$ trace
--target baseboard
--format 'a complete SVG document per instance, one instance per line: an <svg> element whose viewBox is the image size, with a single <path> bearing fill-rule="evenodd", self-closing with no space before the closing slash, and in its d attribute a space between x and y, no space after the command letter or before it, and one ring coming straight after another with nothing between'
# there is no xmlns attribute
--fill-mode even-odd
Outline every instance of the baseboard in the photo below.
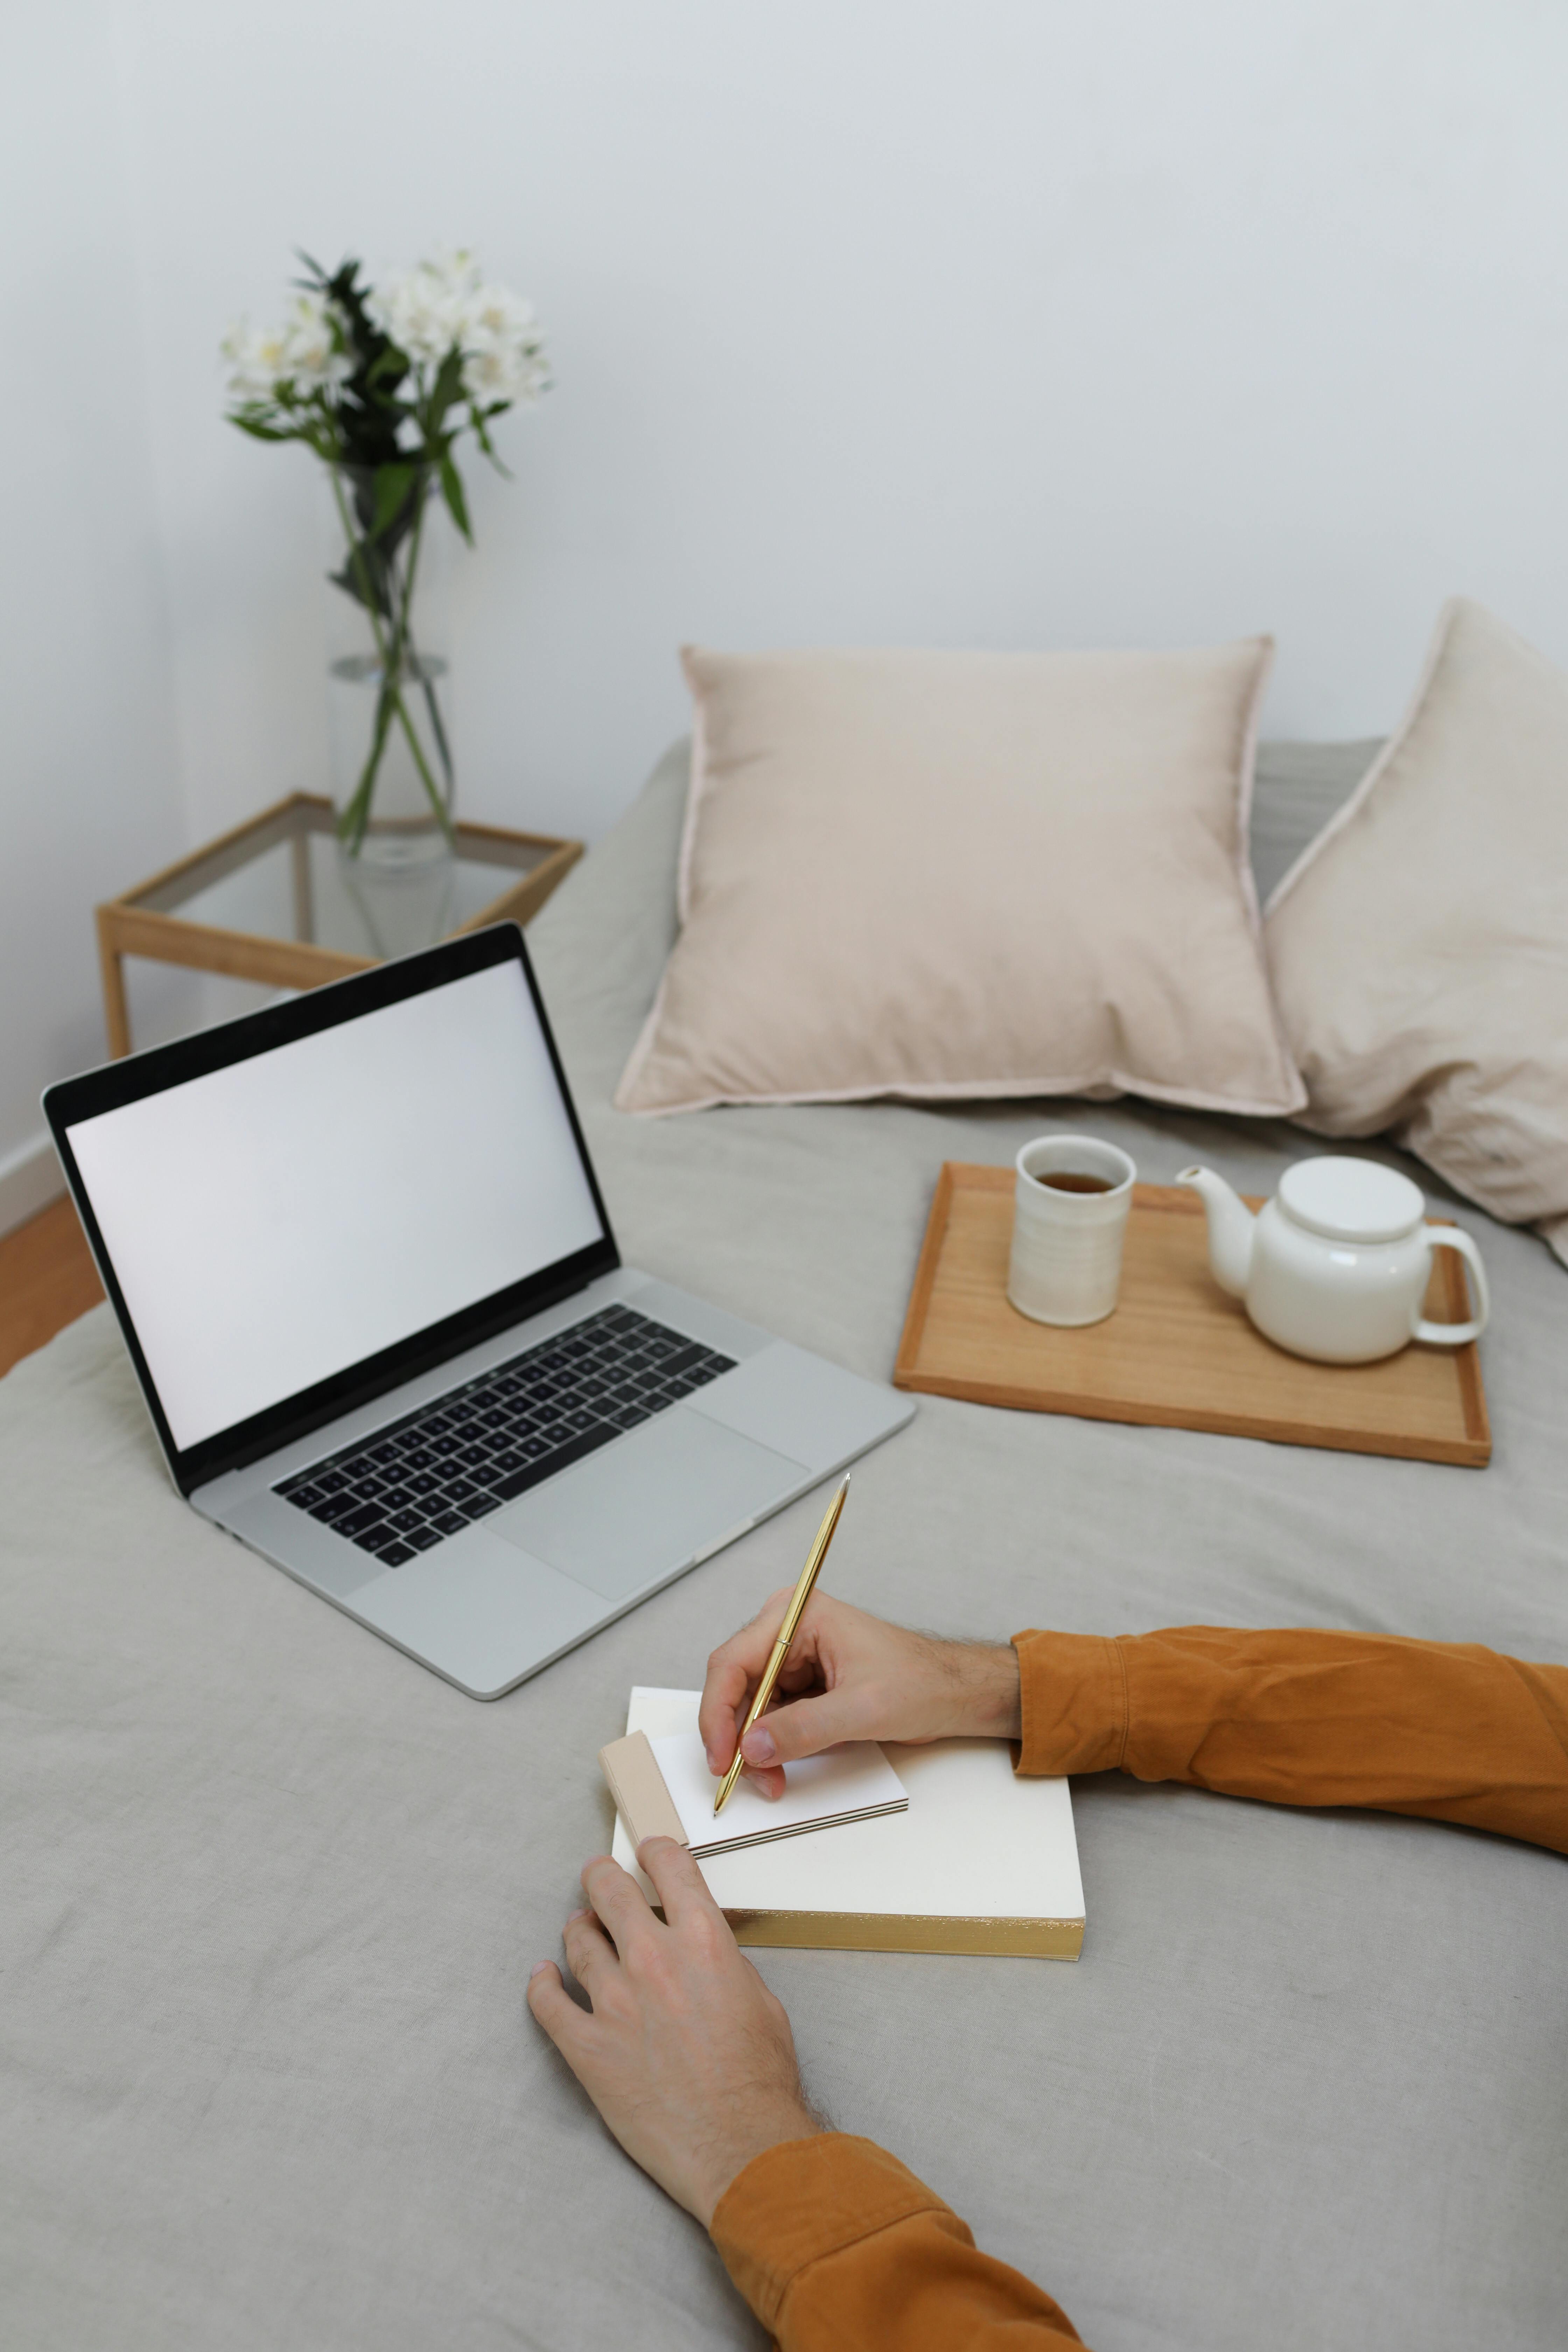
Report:
<svg viewBox="0 0 1568 2352"><path fill-rule="evenodd" d="M45 1131L0 1159L0 1235L29 1220L66 1191L64 1177L49 1135Z"/></svg>

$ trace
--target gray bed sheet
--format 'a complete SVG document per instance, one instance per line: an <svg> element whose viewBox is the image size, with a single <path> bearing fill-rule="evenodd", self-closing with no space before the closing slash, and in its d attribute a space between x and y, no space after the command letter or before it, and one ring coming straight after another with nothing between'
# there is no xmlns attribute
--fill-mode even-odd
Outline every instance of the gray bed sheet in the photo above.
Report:
<svg viewBox="0 0 1568 2352"><path fill-rule="evenodd" d="M701 2232L622 2158L524 2009L528 1966L555 1952L581 1862L609 1837L595 1750L621 1728L631 1683L696 1685L708 1650L797 1568L819 1501L806 1498L493 1707L471 1703L195 1517L168 1487L112 1325L99 1310L0 1384L3 1640L0 1649L0 2333L16 2347L721 2347L762 2343ZM758 1956L790 2011L810 2087L843 2126L885 2141L951 2200L990 2250L1047 2284L1098 2352L1563 2345L1568 1864L1499 1839L1389 1818L1300 1814L1105 1776L1074 1788L1089 1924L1079 1964L795 1952ZM922 1401L915 1423L863 1462L833 1559L833 1588L874 1611L959 1633L1003 1635L1027 1624L1116 1633L1178 1622L1344 1625L1568 1655L1568 1279L1533 1235L1501 1229L1422 1174L1427 1192L1479 1235L1492 1275L1496 1319L1483 1347L1497 1453L1483 1473ZM1063 1107L781 1108L629 1122L608 1101L669 943L681 775L674 759L532 927L533 948L626 1255L871 1376L889 1373L934 1177L946 1157L1000 1161ZM1081 1111L1158 1181L1199 1154L1258 1191L1313 1141L1296 1130L1119 1104ZM1259 790L1259 834L1281 866L1364 766L1368 747L1276 755Z"/></svg>

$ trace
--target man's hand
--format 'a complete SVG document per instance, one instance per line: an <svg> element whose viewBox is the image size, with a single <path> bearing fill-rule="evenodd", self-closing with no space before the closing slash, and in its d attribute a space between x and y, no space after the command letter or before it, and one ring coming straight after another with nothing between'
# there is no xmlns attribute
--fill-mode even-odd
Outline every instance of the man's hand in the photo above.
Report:
<svg viewBox="0 0 1568 2352"><path fill-rule="evenodd" d="M592 1906L569 1918L563 1936L568 1963L592 2005L590 2014L569 1996L556 1965L541 1961L528 1979L528 2002L627 2154L706 2227L723 2191L747 2163L769 2147L826 2129L804 2097L787 2014L742 1953L689 1853L668 1838L645 1840L637 1859L658 1893L666 1920L658 1921L635 1880L607 1856L595 1857L583 1870L583 1885Z"/></svg>
<svg viewBox="0 0 1568 2352"><path fill-rule="evenodd" d="M960 1736L1021 1737L1019 1664L1012 1646L946 1641L899 1628L818 1592L807 1604L777 1686L780 1696L742 1743L746 1768L764 1794L779 1796L784 1788L783 1762L818 1752L840 1741L872 1738L917 1743ZM699 1717L710 1771L721 1776L733 1758L738 1730L763 1675L792 1595L788 1587L774 1594L755 1620L711 1654Z"/></svg>

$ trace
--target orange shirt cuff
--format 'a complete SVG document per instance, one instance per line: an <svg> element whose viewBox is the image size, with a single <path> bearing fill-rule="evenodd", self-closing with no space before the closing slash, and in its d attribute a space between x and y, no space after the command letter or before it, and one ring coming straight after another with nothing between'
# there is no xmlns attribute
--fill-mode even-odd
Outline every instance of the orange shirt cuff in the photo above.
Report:
<svg viewBox="0 0 1568 2352"><path fill-rule="evenodd" d="M1129 1734L1128 1678L1120 1645L1112 1638L1031 1630L1011 1637L1019 1661L1023 1734L1016 1767L1025 1776L1054 1776L1119 1769L1123 1763Z"/></svg>
<svg viewBox="0 0 1568 2352"><path fill-rule="evenodd" d="M867 2138L837 2133L826 2133L771 2147L742 2169L720 2200L710 2224L711 2236L733 2282L765 2326L773 2329L791 2283L805 2267L919 2212L949 2213L951 2209L894 2157Z"/></svg>

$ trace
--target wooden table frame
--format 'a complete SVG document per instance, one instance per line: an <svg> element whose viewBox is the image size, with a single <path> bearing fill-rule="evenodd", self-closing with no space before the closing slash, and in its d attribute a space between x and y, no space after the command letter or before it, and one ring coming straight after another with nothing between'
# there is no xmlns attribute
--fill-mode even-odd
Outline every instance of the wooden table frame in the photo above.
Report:
<svg viewBox="0 0 1568 2352"><path fill-rule="evenodd" d="M132 1051L122 961L130 955L281 988L305 990L370 967L380 959L327 948L316 943L309 836L336 834L333 806L323 797L297 792L95 910L109 1050L114 1059ZM458 858L513 870L520 877L452 934L456 936L502 920L529 921L584 853L582 842L460 822L455 827ZM197 923L173 911L186 900L283 843L289 848L295 938L284 940Z"/></svg>

